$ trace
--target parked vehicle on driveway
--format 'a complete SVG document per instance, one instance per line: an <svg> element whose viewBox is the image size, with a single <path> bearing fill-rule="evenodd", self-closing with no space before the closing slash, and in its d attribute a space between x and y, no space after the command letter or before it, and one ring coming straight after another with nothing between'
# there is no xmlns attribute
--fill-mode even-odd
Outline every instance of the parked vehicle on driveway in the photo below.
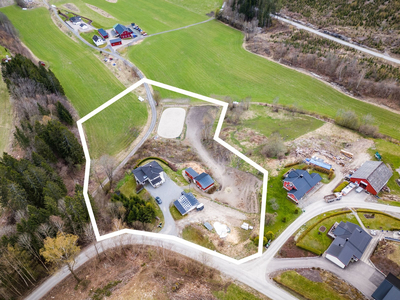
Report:
<svg viewBox="0 0 400 300"><path fill-rule="evenodd" d="M162 202L161 198L157 196L156 198L155 196L155 199L158 204L162 204Z"/></svg>
<svg viewBox="0 0 400 300"><path fill-rule="evenodd" d="M324 196L324 200L328 203L334 202L336 200L341 200L342 196L341 193L337 192L338 193L334 193L329 195Z"/></svg>
<svg viewBox="0 0 400 300"><path fill-rule="evenodd" d="M361 193L363 190L363 188L362 187L358 187L356 190L357 193Z"/></svg>

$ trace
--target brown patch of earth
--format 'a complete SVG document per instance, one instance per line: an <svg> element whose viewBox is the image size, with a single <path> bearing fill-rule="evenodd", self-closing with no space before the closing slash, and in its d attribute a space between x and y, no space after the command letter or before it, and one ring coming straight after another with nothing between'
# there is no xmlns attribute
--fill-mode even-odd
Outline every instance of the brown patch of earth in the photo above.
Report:
<svg viewBox="0 0 400 300"><path fill-rule="evenodd" d="M283 258L288 258L309 257L315 257L318 256L310 252L300 248L296 246L296 242L294 238L296 237L292 236L291 236L282 247L277 254L276 257Z"/></svg>
<svg viewBox="0 0 400 300"><path fill-rule="evenodd" d="M118 0L105 0L108 2L113 3L117 3Z"/></svg>
<svg viewBox="0 0 400 300"><path fill-rule="evenodd" d="M322 278L319 271L315 269L296 269L296 272L306 278L314 282L323 282Z"/></svg>
<svg viewBox="0 0 400 300"><path fill-rule="evenodd" d="M185 163L182 163L180 166L180 168L182 168L186 169L190 167L191 168L199 174L204 173L202 172L206 172L205 171L201 164L196 162L189 162ZM184 173L184 170L183 171Z"/></svg>
<svg viewBox="0 0 400 300"><path fill-rule="evenodd" d="M377 268L387 276L390 272L399 278L400 278L400 244L397 242L382 240L377 245L373 253L370 258Z"/></svg>
<svg viewBox="0 0 400 300"><path fill-rule="evenodd" d="M103 10L93 5L89 4L86 3L87 8L88 7L99 14L107 18L115 19L115 17L114 17L110 14Z"/></svg>
<svg viewBox="0 0 400 300"><path fill-rule="evenodd" d="M79 9L75 4L71 3L66 3L61 6L65 7L67 9L77 13L81 12L80 11Z"/></svg>

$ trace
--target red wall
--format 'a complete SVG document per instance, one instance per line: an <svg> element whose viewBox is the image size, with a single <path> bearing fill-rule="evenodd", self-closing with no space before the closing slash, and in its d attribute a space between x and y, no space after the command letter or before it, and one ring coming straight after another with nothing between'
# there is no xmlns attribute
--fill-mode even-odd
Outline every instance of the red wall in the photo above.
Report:
<svg viewBox="0 0 400 300"><path fill-rule="evenodd" d="M131 38L132 36L133 35L129 32L125 31L121 34L120 33L120 38L124 39L125 38Z"/></svg>
<svg viewBox="0 0 400 300"><path fill-rule="evenodd" d="M115 43L112 43L111 46L121 45L122 43L123 42L119 42Z"/></svg>
<svg viewBox="0 0 400 300"><path fill-rule="evenodd" d="M377 193L372 187L367 180L358 178L352 178L354 177L350 178L350 181L354 183L357 182L358 182L359 185L361 181L368 183L367 188L366 186L366 190L370 193L374 195L377 195Z"/></svg>
<svg viewBox="0 0 400 300"><path fill-rule="evenodd" d="M200 183L196 181L197 186L203 190L207 190L209 188L215 184L213 183L208 186L209 187L204 188L199 184Z"/></svg>
<svg viewBox="0 0 400 300"><path fill-rule="evenodd" d="M186 175L191 179L193 180L193 177L185 170Z"/></svg>

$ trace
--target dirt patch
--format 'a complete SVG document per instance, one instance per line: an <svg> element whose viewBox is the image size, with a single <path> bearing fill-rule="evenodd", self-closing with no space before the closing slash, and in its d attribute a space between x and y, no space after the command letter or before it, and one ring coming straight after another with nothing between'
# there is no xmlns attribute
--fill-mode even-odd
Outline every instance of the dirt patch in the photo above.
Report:
<svg viewBox="0 0 400 300"><path fill-rule="evenodd" d="M295 236L291 236L282 247L279 251L276 256L280 258L287 258L308 257L314 257L318 255L316 255L308 251L302 249L296 246L296 243L294 237Z"/></svg>
<svg viewBox="0 0 400 300"><path fill-rule="evenodd" d="M400 278L400 244L397 242L382 240L377 245L370 259L375 265L378 269L386 275L390 272L399 278Z"/></svg>
<svg viewBox="0 0 400 300"><path fill-rule="evenodd" d="M195 162L188 162L186 163L182 163L180 167L185 169L190 167L199 174L203 173L204 172L205 172L204 168L199 163Z"/></svg>
<svg viewBox="0 0 400 300"><path fill-rule="evenodd" d="M79 9L75 4L71 3L65 3L67 4L63 4L62 6L71 11L78 13L81 11Z"/></svg>
<svg viewBox="0 0 400 300"><path fill-rule="evenodd" d="M107 18L115 19L115 17L114 17L110 14L103 10L93 5L89 4L86 3L87 8L88 7L99 14Z"/></svg>
<svg viewBox="0 0 400 300"><path fill-rule="evenodd" d="M118 0L105 0L108 2L113 3L117 3Z"/></svg>
<svg viewBox="0 0 400 300"><path fill-rule="evenodd" d="M319 229L320 232L323 233L326 231L326 227L325 226L321 226Z"/></svg>
<svg viewBox="0 0 400 300"><path fill-rule="evenodd" d="M296 272L303 276L304 277L314 282L323 282L322 278L319 271L315 269L296 269Z"/></svg>

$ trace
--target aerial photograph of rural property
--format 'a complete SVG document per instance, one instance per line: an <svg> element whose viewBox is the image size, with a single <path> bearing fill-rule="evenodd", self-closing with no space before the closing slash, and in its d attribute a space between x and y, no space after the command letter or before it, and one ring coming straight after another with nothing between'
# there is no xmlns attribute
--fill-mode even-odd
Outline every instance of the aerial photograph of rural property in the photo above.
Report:
<svg viewBox="0 0 400 300"><path fill-rule="evenodd" d="M0 300L102 299L325 300L400 300L400 0L375 1L238 0L0 0Z"/></svg>

